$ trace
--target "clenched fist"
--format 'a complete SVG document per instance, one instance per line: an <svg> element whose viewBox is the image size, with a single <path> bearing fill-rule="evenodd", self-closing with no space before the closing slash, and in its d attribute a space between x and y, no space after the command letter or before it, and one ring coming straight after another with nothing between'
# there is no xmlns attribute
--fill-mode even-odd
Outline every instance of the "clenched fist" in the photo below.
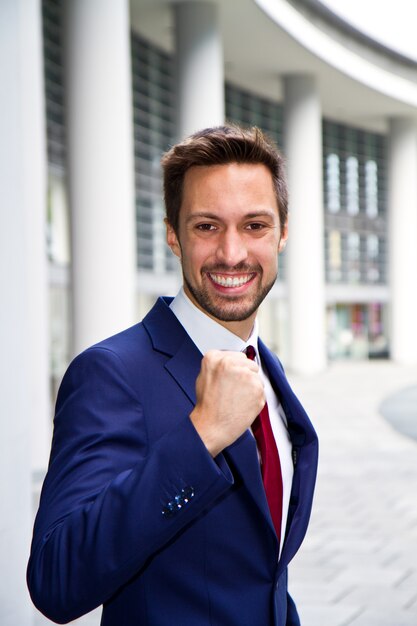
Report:
<svg viewBox="0 0 417 626"><path fill-rule="evenodd" d="M212 350L207 352L202 361L201 369L196 381L196 405L190 416L194 426L210 453L213 457L220 453L223 449L234 442L250 426L265 404L265 398L263 384L259 375L259 369L257 364L246 357L245 353L226 351Z"/></svg>

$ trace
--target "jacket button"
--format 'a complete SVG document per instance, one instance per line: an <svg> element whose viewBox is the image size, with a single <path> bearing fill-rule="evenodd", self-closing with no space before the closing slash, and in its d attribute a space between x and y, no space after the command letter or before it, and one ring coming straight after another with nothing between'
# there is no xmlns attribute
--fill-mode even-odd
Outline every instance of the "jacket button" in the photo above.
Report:
<svg viewBox="0 0 417 626"><path fill-rule="evenodd" d="M181 494L185 503L187 503L190 499L194 497L195 494L194 489L194 488L190 486L187 486L182 489L181 490Z"/></svg>
<svg viewBox="0 0 417 626"><path fill-rule="evenodd" d="M162 513L164 517L169 518L173 516L177 510L177 507L174 502L170 501L171 502L168 502L166 506L163 508Z"/></svg>
<svg viewBox="0 0 417 626"><path fill-rule="evenodd" d="M174 499L176 505L178 509L182 508L182 507L185 503L185 501L183 495L176 495Z"/></svg>

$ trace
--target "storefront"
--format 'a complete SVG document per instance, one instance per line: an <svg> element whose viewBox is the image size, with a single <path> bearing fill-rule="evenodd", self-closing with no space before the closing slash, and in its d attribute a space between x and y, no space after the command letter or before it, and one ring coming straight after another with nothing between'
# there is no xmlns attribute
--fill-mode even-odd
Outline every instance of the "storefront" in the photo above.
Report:
<svg viewBox="0 0 417 626"><path fill-rule="evenodd" d="M329 359L338 359L342 358L355 359L380 358L388 358L389 354L388 347L388 330L386 305L375 302L360 304L338 304L330 306L327 311L328 351Z"/></svg>

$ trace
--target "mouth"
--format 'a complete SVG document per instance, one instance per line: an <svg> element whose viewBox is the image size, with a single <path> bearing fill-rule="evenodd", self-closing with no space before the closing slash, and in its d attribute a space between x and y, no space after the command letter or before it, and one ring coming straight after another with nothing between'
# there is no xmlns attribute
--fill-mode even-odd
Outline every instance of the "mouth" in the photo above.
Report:
<svg viewBox="0 0 417 626"><path fill-rule="evenodd" d="M229 275L214 273L207 273L212 282L217 285L224 288L230 288L235 289L243 286L250 282L255 277L255 273L236 275Z"/></svg>

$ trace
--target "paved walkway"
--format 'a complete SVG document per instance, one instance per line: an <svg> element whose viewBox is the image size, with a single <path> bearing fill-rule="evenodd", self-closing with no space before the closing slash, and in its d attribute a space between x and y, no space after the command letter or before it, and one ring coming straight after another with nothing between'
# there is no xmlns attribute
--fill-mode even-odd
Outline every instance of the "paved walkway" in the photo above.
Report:
<svg viewBox="0 0 417 626"><path fill-rule="evenodd" d="M402 390L390 396L381 404L380 409L383 416L398 430L402 433L417 440L417 385Z"/></svg>
<svg viewBox="0 0 417 626"><path fill-rule="evenodd" d="M335 363L322 375L306 378L290 376L290 380L311 416L320 436L321 450L318 484L312 520L306 540L290 567L290 590L298 605L303 626L417 626L417 441L400 434L379 414L380 405L389 399L391 410L397 406L394 394L417 385L417 368L402 368L385 361ZM100 610L76 622L77 626L98 626ZM52 623L38 615L36 626ZM397 398L399 407L404 407L401 394Z"/></svg>
<svg viewBox="0 0 417 626"><path fill-rule="evenodd" d="M319 477L313 514L307 538L290 568L290 589L297 602L301 616L302 626L417 626L417 441L399 433L381 415L379 410L388 400L392 417L395 412L395 397L404 418L402 395L394 396L401 390L407 391L417 384L417 368L403 368L388 362L335 363L324 374L311 378L290 377L292 383L312 417L321 439ZM407 399L409 409L417 410Z"/></svg>

